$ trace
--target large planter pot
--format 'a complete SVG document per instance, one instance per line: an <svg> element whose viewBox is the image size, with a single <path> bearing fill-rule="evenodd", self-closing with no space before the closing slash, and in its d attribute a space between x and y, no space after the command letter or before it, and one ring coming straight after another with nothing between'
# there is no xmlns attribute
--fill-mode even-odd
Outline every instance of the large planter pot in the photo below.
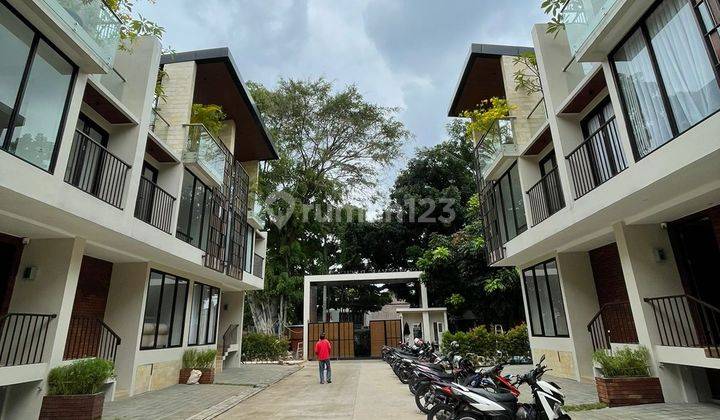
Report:
<svg viewBox="0 0 720 420"><path fill-rule="evenodd" d="M214 384L215 369L196 369L201 370L202 374L199 380L200 384ZM190 376L191 371L195 369L187 368L181 368L179 375L179 384L186 384Z"/></svg>
<svg viewBox="0 0 720 420"><path fill-rule="evenodd" d="M104 393L88 395L61 396L59 395L49 396L44 396L39 417L40 420L48 419L59 420L92 420L101 419L103 411L104 397Z"/></svg>
<svg viewBox="0 0 720 420"><path fill-rule="evenodd" d="M596 387L600 402L612 407L658 403L664 403L661 385L658 378L646 377L632 377L604 378L596 377Z"/></svg>

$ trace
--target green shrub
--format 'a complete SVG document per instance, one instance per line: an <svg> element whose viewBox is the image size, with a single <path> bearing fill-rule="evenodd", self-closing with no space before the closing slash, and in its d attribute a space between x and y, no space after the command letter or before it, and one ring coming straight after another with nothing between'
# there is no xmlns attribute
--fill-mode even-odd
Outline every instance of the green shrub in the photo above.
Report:
<svg viewBox="0 0 720 420"><path fill-rule="evenodd" d="M50 371L48 377L49 395L84 395L95 394L99 392L108 379L114 375L114 366L112 362L102 359L93 359L81 360L71 364L54 368Z"/></svg>
<svg viewBox="0 0 720 420"><path fill-rule="evenodd" d="M503 334L498 334L491 332L484 326L477 327L468 332L444 333L442 343L442 350L445 354L449 352L450 343L454 341L458 341L460 354L474 354L482 358L491 360L500 359L508 360L514 356L528 356L530 352L529 340L527 327L524 323Z"/></svg>
<svg viewBox="0 0 720 420"><path fill-rule="evenodd" d="M645 377L649 376L649 353L647 349L643 347L635 349L626 347L622 349L614 352L610 352L603 350L599 350L594 353L593 357L596 362L600 364L603 375L608 378L621 377Z"/></svg>
<svg viewBox="0 0 720 420"><path fill-rule="evenodd" d="M193 349L188 349L183 355L183 368L190 369L211 369L215 367L215 362L217 355L217 350L211 349L201 351Z"/></svg>
<svg viewBox="0 0 720 420"><path fill-rule="evenodd" d="M243 360L248 360L275 361L286 355L290 345L286 339L272 335L257 333L249 333L243 337L242 346L242 356Z"/></svg>

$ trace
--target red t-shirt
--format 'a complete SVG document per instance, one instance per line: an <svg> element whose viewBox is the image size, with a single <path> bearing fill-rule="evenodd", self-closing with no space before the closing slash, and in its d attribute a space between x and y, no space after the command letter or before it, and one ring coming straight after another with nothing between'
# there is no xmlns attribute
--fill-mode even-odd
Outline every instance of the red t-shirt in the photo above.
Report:
<svg viewBox="0 0 720 420"><path fill-rule="evenodd" d="M318 360L322 361L329 360L332 348L331 343L327 339L323 339L318 341L315 345L315 353Z"/></svg>

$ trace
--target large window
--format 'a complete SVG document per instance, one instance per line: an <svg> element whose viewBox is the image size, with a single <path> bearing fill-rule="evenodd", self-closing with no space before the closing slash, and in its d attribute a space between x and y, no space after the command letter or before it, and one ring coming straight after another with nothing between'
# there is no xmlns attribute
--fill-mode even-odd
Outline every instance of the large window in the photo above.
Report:
<svg viewBox="0 0 720 420"><path fill-rule="evenodd" d="M43 38L0 2L0 84L0 146L6 151L46 171L53 171L57 150L76 69L71 63Z"/></svg>
<svg viewBox="0 0 720 420"><path fill-rule="evenodd" d="M712 13L705 3L686 0L664 0L658 4L620 46L612 56L632 135L636 157L642 158L720 109L720 92L715 65L716 61L707 46L718 36L705 35L715 31L720 6ZM717 4L717 0L710 0L709 3Z"/></svg>
<svg viewBox="0 0 720 420"><path fill-rule="evenodd" d="M246 229L245 244L244 269L245 272L251 273L256 275L259 273L253 273L254 249L255 234L255 230L252 226L248 224Z"/></svg>
<svg viewBox="0 0 720 420"><path fill-rule="evenodd" d="M172 275L152 270L150 276L146 302L140 350L178 347L182 346L183 330L186 310L188 291L188 281Z"/></svg>
<svg viewBox="0 0 720 420"><path fill-rule="evenodd" d="M557 265L554 259L527 269L523 271L525 290L531 329L533 336L558 337L568 337L569 334Z"/></svg>
<svg viewBox="0 0 720 420"><path fill-rule="evenodd" d="M180 204L176 237L197 247L206 251L207 248L207 241L211 214L212 196L212 190L207 186L189 170L185 169L184 173Z"/></svg>
<svg viewBox="0 0 720 420"><path fill-rule="evenodd" d="M218 310L220 298L220 289L199 283L195 283L193 287L192 304L188 345L199 345L214 344L216 341L216 334L218 314Z"/></svg>
<svg viewBox="0 0 720 420"><path fill-rule="evenodd" d="M527 225L522 192L517 164L514 164L500 179L494 182L493 190L497 223L499 224L498 229L501 235L502 243L509 241L527 229Z"/></svg>

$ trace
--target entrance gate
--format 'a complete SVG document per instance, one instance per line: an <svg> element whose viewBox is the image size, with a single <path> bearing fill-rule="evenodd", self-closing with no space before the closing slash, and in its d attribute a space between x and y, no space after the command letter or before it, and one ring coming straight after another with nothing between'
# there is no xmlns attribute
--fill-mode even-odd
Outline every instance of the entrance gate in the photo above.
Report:
<svg viewBox="0 0 720 420"><path fill-rule="evenodd" d="M399 342L402 340L402 329L400 320L381 320L377 321L370 321L370 326L371 356L379 358L381 355L382 346L386 345L388 346L397 347Z"/></svg>
<svg viewBox="0 0 720 420"><path fill-rule="evenodd" d="M316 360L314 352L314 345L319 339L321 333L325 332L327 339L331 342L332 348L332 359L350 359L354 358L354 334L353 323L328 322L326 323L308 323L308 343L306 343L307 353L308 360Z"/></svg>

